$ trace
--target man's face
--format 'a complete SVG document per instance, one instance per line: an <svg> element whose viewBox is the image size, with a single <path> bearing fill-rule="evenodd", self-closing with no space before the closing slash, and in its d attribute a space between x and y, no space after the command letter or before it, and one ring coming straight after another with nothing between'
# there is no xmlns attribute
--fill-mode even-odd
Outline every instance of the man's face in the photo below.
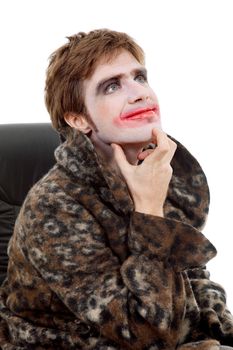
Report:
<svg viewBox="0 0 233 350"><path fill-rule="evenodd" d="M84 100L86 108L90 118L95 126L92 125L92 139L109 144L113 142L122 145L132 143L148 142L151 138L151 134L152 128L157 127L161 128L161 124L158 101L155 94L148 84L145 67L140 64L129 51L123 50L110 62L100 61L92 76L84 81Z"/></svg>

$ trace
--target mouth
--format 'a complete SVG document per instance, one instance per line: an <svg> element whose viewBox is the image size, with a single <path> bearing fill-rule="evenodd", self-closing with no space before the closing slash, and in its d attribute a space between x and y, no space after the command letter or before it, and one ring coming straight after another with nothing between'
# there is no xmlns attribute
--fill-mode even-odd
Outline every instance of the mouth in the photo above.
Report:
<svg viewBox="0 0 233 350"><path fill-rule="evenodd" d="M122 114L120 117L121 120L129 120L142 119L147 118L155 114L158 114L159 112L159 108L156 104L155 106L144 108L139 109L126 113Z"/></svg>

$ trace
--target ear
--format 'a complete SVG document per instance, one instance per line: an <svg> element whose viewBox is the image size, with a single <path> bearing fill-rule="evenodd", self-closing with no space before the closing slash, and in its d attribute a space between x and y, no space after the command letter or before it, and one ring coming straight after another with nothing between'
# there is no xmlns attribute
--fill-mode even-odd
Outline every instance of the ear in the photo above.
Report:
<svg viewBox="0 0 233 350"><path fill-rule="evenodd" d="M85 116L81 114L77 114L70 112L65 114L64 118L67 124L71 126L71 127L80 131L86 134L90 132L92 130L90 125Z"/></svg>

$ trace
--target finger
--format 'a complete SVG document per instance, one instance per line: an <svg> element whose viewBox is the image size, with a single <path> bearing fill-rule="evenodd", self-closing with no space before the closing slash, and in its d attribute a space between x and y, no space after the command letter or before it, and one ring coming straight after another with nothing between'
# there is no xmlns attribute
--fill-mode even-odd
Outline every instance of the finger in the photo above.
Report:
<svg viewBox="0 0 233 350"><path fill-rule="evenodd" d="M163 157L170 151L170 147L169 140L166 133L160 129L156 128L153 128L152 131L152 140L157 146L155 150L156 151L151 154L151 158L155 159L153 158L159 159Z"/></svg>
<svg viewBox="0 0 233 350"><path fill-rule="evenodd" d="M138 160L143 160L148 156L155 150L153 149L149 149L144 151L143 151L138 154L137 157Z"/></svg>
<svg viewBox="0 0 233 350"><path fill-rule="evenodd" d="M170 154L172 159L176 151L177 147L177 145L172 139L168 138L170 146Z"/></svg>
<svg viewBox="0 0 233 350"><path fill-rule="evenodd" d="M156 128L152 128L152 136L153 142L158 145L157 146L153 153L152 153L148 159L149 160L150 158L153 162L154 159L161 160L169 162L171 161L173 157L177 147L176 143L168 137L166 133L160 129Z"/></svg>
<svg viewBox="0 0 233 350"><path fill-rule="evenodd" d="M162 149L164 148L168 148L169 144L168 136L167 135L164 131L158 128L153 128L152 131L152 140L158 147Z"/></svg>
<svg viewBox="0 0 233 350"><path fill-rule="evenodd" d="M117 144L112 143L111 146L113 150L114 157L123 175L124 171L124 170L128 169L129 165L130 165L127 160L125 155L121 147Z"/></svg>

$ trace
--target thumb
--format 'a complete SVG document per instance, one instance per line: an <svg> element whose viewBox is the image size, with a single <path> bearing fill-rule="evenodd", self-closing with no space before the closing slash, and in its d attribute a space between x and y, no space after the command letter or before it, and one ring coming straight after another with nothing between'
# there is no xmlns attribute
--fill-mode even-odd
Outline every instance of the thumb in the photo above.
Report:
<svg viewBox="0 0 233 350"><path fill-rule="evenodd" d="M120 169L123 175L124 170L128 168L130 164L128 162L124 153L123 149L117 144L112 143L111 146L113 150L115 160Z"/></svg>

